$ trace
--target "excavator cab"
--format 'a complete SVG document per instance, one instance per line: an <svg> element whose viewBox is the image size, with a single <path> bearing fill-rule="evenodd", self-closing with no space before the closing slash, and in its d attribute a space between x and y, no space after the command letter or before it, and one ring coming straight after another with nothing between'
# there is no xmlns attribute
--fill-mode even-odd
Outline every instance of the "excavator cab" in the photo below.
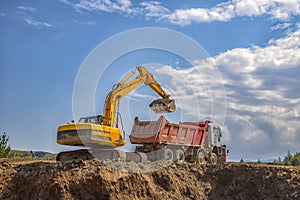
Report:
<svg viewBox="0 0 300 200"><path fill-rule="evenodd" d="M149 106L154 112L158 114L165 113L174 112L176 108L175 104L175 100L173 99L157 99L153 101Z"/></svg>

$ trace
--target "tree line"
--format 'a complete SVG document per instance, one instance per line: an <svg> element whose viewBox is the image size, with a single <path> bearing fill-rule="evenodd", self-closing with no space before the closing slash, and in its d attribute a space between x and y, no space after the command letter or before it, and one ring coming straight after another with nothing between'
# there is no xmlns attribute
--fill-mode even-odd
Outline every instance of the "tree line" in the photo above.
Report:
<svg viewBox="0 0 300 200"><path fill-rule="evenodd" d="M300 164L300 152L298 152L293 155L288 151L286 156L283 159L283 160L279 157L278 159L274 159L273 163L276 164L280 165L293 166L299 166Z"/></svg>
<svg viewBox="0 0 300 200"><path fill-rule="evenodd" d="M49 152L39 151L28 151L16 150L12 150L8 142L9 138L6 134L5 131L0 137L0 158L23 158L34 159L34 158L51 160L55 159L56 154L47 153Z"/></svg>
<svg viewBox="0 0 300 200"><path fill-rule="evenodd" d="M300 166L300 152L297 152L293 155L291 154L289 150L288 150L287 154L282 160L280 156L278 159L274 159L273 162L268 162L267 164L281 165L290 166ZM255 162L258 163L264 163L259 159ZM240 161L240 163L245 163L244 159L242 158Z"/></svg>

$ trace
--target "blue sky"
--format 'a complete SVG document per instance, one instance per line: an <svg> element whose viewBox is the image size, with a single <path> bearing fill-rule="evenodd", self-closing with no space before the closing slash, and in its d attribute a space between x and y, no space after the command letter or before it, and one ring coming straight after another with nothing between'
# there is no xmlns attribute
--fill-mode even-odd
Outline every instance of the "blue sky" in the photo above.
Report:
<svg viewBox="0 0 300 200"><path fill-rule="evenodd" d="M226 116L223 128L224 141L231 151L230 160L248 159L267 159L285 155L288 150L299 151L300 131L300 82L298 77L300 70L300 16L300 0L279 0L269 1L265 0L199 1L139 1L121 0L117 1L107 0L79 0L29 1L13 0L0 3L0 92L1 96L0 113L0 132L6 132L10 137L10 143L13 149L42 150L57 152L67 149L56 144L56 128L61 124L72 119L72 94L76 75L85 58L97 45L115 34L135 28L152 27L168 28L185 34L201 44L220 71L226 92ZM97 111L101 112L103 100L114 82L136 65L150 63L159 63L159 67L151 69L158 78L169 80L169 86L178 96L182 95L182 102L191 97L188 89L201 88L200 78L193 76L193 72L186 62L179 57L166 52L146 50L124 55L114 62L111 69L107 71L100 81L95 100L100 103L96 105ZM199 115L204 118L210 114L209 97L197 92L196 97L203 100L204 105ZM182 105L178 108L187 112L190 119L198 120L199 114L193 113L193 108ZM147 88L143 87L134 93L131 98L141 98L142 93L149 94ZM186 80L176 79L179 75L187 78L193 85L184 91ZM195 62L194 68L201 69L204 64ZM116 70L116 65L125 65L121 70Z"/></svg>

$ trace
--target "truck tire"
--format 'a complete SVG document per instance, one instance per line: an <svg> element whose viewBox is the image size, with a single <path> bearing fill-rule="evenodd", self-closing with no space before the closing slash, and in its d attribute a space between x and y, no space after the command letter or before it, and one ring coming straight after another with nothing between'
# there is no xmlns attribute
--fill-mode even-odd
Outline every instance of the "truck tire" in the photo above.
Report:
<svg viewBox="0 0 300 200"><path fill-rule="evenodd" d="M147 154L142 152L137 152L137 153L140 157L140 161L138 162L143 162L143 163L148 161L147 156Z"/></svg>
<svg viewBox="0 0 300 200"><path fill-rule="evenodd" d="M116 161L125 161L126 159L126 152L125 152L121 150L114 150L112 153L112 159Z"/></svg>
<svg viewBox="0 0 300 200"><path fill-rule="evenodd" d="M164 160L173 162L174 157L173 152L171 149L167 148L165 148L162 155L162 159Z"/></svg>
<svg viewBox="0 0 300 200"><path fill-rule="evenodd" d="M209 157L209 163L213 165L216 165L218 160L217 159L217 155L215 153L211 153Z"/></svg>
<svg viewBox="0 0 300 200"><path fill-rule="evenodd" d="M198 151L196 161L198 165L205 165L206 164L205 157L204 153L202 151Z"/></svg>
<svg viewBox="0 0 300 200"><path fill-rule="evenodd" d="M175 153L175 161L182 162L186 161L185 160L185 153L183 149L177 149Z"/></svg>

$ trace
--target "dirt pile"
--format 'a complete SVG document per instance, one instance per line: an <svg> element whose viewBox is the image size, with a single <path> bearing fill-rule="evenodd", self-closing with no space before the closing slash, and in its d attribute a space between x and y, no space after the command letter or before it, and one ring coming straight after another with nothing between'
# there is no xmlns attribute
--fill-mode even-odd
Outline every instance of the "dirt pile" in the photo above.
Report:
<svg viewBox="0 0 300 200"><path fill-rule="evenodd" d="M210 194L211 199L285 199L300 199L300 167L270 166L272 165L244 164L229 164L215 168L210 168L206 171L204 181L207 181L211 183L212 191Z"/></svg>
<svg viewBox="0 0 300 200"><path fill-rule="evenodd" d="M184 163L170 164L166 167L160 168L161 163L152 163L148 165L139 163L139 164L131 162L127 163L117 162L118 169L108 167L107 163L101 162L94 160L84 161L81 160L63 163L51 163L39 162L24 164L16 164L5 161L0 162L0 199L300 199L300 168L292 167L282 167L250 165L228 164L216 167L199 167L193 164ZM128 173L123 171L139 171L142 173ZM149 171L149 167L158 168L153 171Z"/></svg>

